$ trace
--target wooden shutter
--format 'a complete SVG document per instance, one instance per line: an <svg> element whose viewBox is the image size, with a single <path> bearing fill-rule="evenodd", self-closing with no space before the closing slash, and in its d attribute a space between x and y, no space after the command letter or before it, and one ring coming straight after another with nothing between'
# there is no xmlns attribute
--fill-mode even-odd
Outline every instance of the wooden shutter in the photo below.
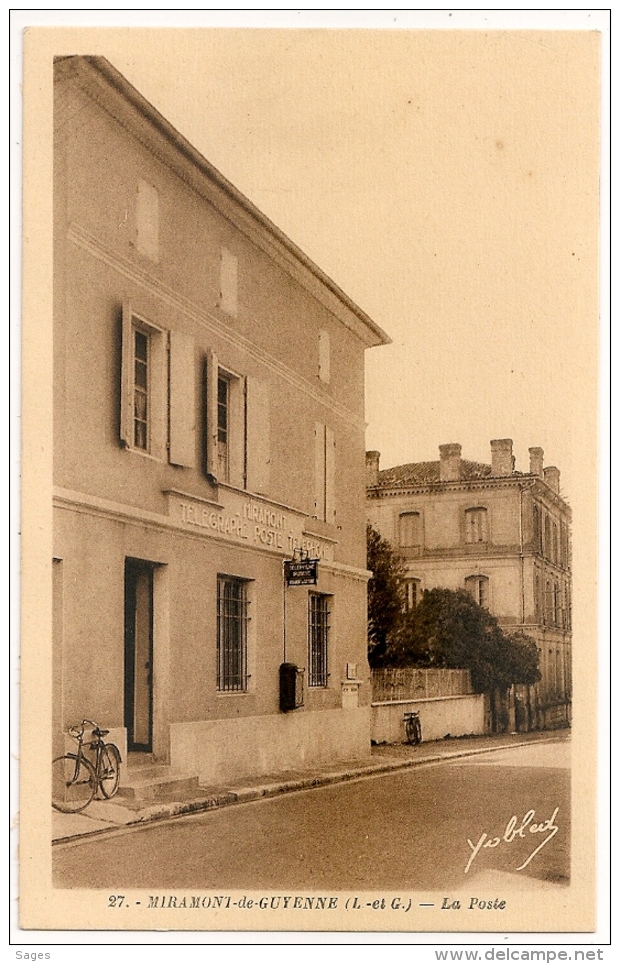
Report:
<svg viewBox="0 0 620 964"><path fill-rule="evenodd" d="M333 430L326 426L325 431L325 521L331 524L335 523L336 508L335 503L335 438Z"/></svg>
<svg viewBox="0 0 620 964"><path fill-rule="evenodd" d="M130 303L123 303L122 309L121 356L120 427L120 439L123 444L128 447L133 445L133 433L134 429L133 414L133 386L134 382L133 361L133 335L132 312Z"/></svg>
<svg viewBox="0 0 620 964"><path fill-rule="evenodd" d="M246 486L249 491L264 494L268 493L270 476L270 418L268 384L254 377L247 376L246 384Z"/></svg>
<svg viewBox="0 0 620 964"><path fill-rule="evenodd" d="M218 476L217 411L218 389L218 359L215 353L209 349L205 358L204 371L204 405L205 427L205 470L207 475L216 481Z"/></svg>
<svg viewBox="0 0 620 964"><path fill-rule="evenodd" d="M170 331L169 380L169 460L171 464L189 467L195 467L196 435L194 347L194 341L191 336L179 331Z"/></svg>

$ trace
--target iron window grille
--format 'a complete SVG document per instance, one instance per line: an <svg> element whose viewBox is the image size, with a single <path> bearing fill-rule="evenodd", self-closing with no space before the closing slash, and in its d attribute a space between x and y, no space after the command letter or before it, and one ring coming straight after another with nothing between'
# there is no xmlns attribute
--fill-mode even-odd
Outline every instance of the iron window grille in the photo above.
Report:
<svg viewBox="0 0 620 964"><path fill-rule="evenodd" d="M328 687L328 653L329 619L330 615L328 603L329 597L325 595L310 593L309 598L308 623L308 662L309 666L308 687Z"/></svg>
<svg viewBox="0 0 620 964"><path fill-rule="evenodd" d="M248 685L247 640L248 636L249 606L247 595L247 581L227 576L218 576L217 612L217 690L223 692L246 692Z"/></svg>

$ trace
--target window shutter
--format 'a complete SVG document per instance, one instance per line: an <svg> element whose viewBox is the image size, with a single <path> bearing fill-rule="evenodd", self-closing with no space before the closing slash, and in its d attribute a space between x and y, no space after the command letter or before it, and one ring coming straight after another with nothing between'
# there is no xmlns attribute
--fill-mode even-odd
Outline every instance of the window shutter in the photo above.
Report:
<svg viewBox="0 0 620 964"><path fill-rule="evenodd" d="M204 375L204 381L206 437L205 468L206 474L216 481L218 476L217 415L218 387L218 359L214 352L209 350L205 358Z"/></svg>
<svg viewBox="0 0 620 964"><path fill-rule="evenodd" d="M269 488L270 470L270 418L268 384L254 377L248 376L246 380L246 424L247 428L246 445L246 486L249 491L266 494Z"/></svg>
<svg viewBox="0 0 620 964"><path fill-rule="evenodd" d="M122 310L121 355L121 386L120 409L120 439L122 444L128 447L133 445L133 334L131 306L127 303L123 303Z"/></svg>
<svg viewBox="0 0 620 964"><path fill-rule="evenodd" d="M195 406L194 345L194 339L185 333L178 331L170 331L169 386L169 460L171 464L189 467L195 467L196 431Z"/></svg>
<svg viewBox="0 0 620 964"><path fill-rule="evenodd" d="M336 510L335 501L335 438L333 430L326 426L325 431L325 521L331 524L335 523Z"/></svg>
<svg viewBox="0 0 620 964"><path fill-rule="evenodd" d="M325 517L325 426L321 422L316 422L314 432L315 464L314 487L314 514L317 519L323 521Z"/></svg>

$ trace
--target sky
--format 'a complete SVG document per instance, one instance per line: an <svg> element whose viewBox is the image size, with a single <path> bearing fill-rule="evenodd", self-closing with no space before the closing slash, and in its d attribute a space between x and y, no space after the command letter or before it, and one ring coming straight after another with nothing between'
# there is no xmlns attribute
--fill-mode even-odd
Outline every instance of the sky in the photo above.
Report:
<svg viewBox="0 0 620 964"><path fill-rule="evenodd" d="M464 458L490 462L490 439L512 437L518 470L528 469L528 446L542 446L546 463L560 467L563 493L573 508L576 679L580 698L597 701L591 665L596 642L598 447L597 402L602 389L604 427L607 368L598 379L598 345L609 337L605 285L599 314L598 223L604 279L607 261L606 216L600 217L600 139L598 58L602 11L485 12L350 12L319 18L323 30L310 29L304 11L246 20L270 29L229 29L233 19L207 12L188 29L144 30L144 23L169 25L170 11L98 11L16 11L26 21L65 28L42 42L36 52L49 80L36 92L51 132L51 54L96 54L105 56L211 162L353 298L390 336L393 344L368 350L366 357L367 448L381 451L381 467L437 458L440 443L461 442ZM30 469L30 526L49 524L51 471L42 480ZM36 321L36 341L51 312L26 309L26 317ZM42 270L44 297L52 292L49 257ZM44 403L51 395L49 375L35 386ZM599 660L603 692L609 655L602 645ZM125 25L95 30L87 17L107 26L115 18ZM189 11L172 12L181 24L192 21ZM575 720L574 735L583 737L584 715ZM602 701L600 739L607 731ZM21 136L15 135L11 147L21 153ZM601 855L605 852L605 823L601 824ZM48 559L48 543L42 538L40 553ZM43 148L36 137L30 144L33 153Z"/></svg>
<svg viewBox="0 0 620 964"><path fill-rule="evenodd" d="M546 463L560 467L563 491L569 500L584 458L596 459L596 379L598 324L599 37L593 31L368 29L246 29L119 30L83 32L73 52L103 53L184 136L353 298L390 336L393 344L366 352L366 448L381 451L381 467L437 458L440 443L461 442L465 458L490 461L490 439L512 437L518 469L528 471L528 446L542 446Z"/></svg>

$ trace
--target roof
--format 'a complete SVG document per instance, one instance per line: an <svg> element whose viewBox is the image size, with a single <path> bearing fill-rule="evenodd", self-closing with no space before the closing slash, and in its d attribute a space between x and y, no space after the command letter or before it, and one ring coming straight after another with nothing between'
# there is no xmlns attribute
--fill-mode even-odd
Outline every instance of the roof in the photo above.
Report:
<svg viewBox="0 0 620 964"><path fill-rule="evenodd" d="M440 483L440 463L438 459L437 461L409 463L379 471L377 487L422 486ZM492 470L489 464L460 459L460 481L471 481L492 478ZM512 475L502 479L523 475L515 471Z"/></svg>
<svg viewBox="0 0 620 964"><path fill-rule="evenodd" d="M235 222L237 227L257 237L261 232L269 237L272 256L277 252L283 264L313 279L316 289L323 292L328 307L341 306L337 316L366 343L367 347L390 344L391 339L357 304L265 215L193 147L106 58L98 56L70 56L55 58L58 74L65 77L71 74L87 87L92 86L100 96L105 88L107 94L118 97L113 114L118 121L123 121L118 112L122 102L125 115L128 108L132 113L132 124L144 137L146 125L162 147L167 148L169 163L190 165L195 177L203 184L208 184L211 203L228 199L229 205L226 215Z"/></svg>

